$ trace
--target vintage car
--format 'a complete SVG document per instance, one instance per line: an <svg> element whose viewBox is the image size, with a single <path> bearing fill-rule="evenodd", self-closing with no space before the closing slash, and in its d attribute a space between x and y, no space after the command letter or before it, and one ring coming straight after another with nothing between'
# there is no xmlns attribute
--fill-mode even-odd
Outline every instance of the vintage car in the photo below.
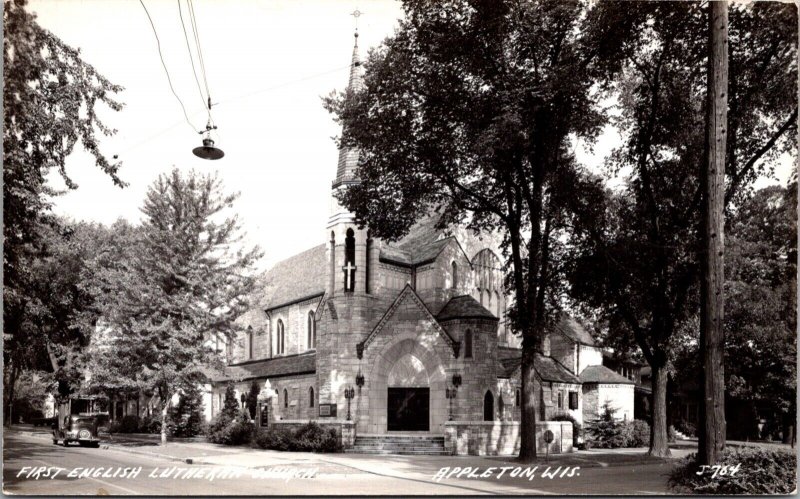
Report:
<svg viewBox="0 0 800 499"><path fill-rule="evenodd" d="M101 441L100 434L101 428L108 418L107 413L97 411L97 398L80 398L74 397L59 403L57 420L53 427L53 444L61 443L66 447L71 442L78 442L80 446L99 447Z"/></svg>

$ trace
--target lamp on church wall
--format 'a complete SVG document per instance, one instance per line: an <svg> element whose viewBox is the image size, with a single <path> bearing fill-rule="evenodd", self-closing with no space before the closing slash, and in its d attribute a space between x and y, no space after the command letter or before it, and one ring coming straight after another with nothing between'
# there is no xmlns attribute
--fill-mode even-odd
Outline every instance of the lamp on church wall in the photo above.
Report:
<svg viewBox="0 0 800 499"><path fill-rule="evenodd" d="M356 384L359 388L363 387L365 383L365 379L363 374L359 371L355 378L355 382Z"/></svg>
<svg viewBox="0 0 800 499"><path fill-rule="evenodd" d="M462 383L462 378L460 374L454 374L452 379L452 383L455 388L458 388Z"/></svg>

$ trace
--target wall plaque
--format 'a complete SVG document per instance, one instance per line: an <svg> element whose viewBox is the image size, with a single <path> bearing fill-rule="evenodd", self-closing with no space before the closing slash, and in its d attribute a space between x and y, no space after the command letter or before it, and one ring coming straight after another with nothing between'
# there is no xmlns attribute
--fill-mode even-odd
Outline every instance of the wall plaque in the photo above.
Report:
<svg viewBox="0 0 800 499"><path fill-rule="evenodd" d="M337 417L337 404L319 404L319 417Z"/></svg>

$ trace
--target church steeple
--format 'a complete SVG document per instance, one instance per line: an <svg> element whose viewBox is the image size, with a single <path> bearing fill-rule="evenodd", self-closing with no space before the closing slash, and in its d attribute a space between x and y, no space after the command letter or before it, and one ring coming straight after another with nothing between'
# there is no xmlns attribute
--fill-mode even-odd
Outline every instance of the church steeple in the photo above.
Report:
<svg viewBox="0 0 800 499"><path fill-rule="evenodd" d="M339 152L336 177L334 181L334 189L346 182L356 181L355 171L358 163L358 151L350 148L342 148ZM359 57L358 36L357 30L354 34L354 45L350 69L349 81L347 89L347 93L356 92L362 89L364 85L361 65Z"/></svg>
<svg viewBox="0 0 800 499"><path fill-rule="evenodd" d="M370 257L376 255L368 243L368 230L356 222L354 214L338 202L337 193L358 182L356 171L358 165L359 153L358 149L345 147L340 149L339 153L336 177L333 183L331 197L331 209L326 230L326 240L328 244L327 257L328 261L326 293L329 298L349 294L363 295L369 292L370 287L366 280L370 278ZM357 92L362 89L364 84L358 50L358 33L356 30L347 93ZM357 18L360 14L357 10L353 15Z"/></svg>

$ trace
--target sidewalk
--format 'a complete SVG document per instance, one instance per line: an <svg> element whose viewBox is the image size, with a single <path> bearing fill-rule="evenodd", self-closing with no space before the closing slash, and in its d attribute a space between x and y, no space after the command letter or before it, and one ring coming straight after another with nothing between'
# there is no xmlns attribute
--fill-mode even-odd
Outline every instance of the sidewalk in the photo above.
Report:
<svg viewBox="0 0 800 499"><path fill-rule="evenodd" d="M159 445L161 436L146 434L116 434L107 436L103 444L104 448L123 450L127 452L187 463L252 468L276 466L309 466L315 463L329 469L320 469L321 474L327 471L344 472L368 472L385 471L387 461L391 461L394 469L403 470L405 462L413 462L416 468L423 463L426 469L450 466L468 467L515 466L519 464L513 456L422 456L351 454L321 454L273 451L240 446L234 447L203 442L198 439L170 439L166 445ZM659 458L646 456L647 448L601 449L577 450L573 453L542 456L532 465L596 467L602 468L640 464L653 464L671 461L692 453L697 444L672 447L672 458ZM39 438L50 439L50 432L45 428L38 428L16 425L12 430Z"/></svg>

